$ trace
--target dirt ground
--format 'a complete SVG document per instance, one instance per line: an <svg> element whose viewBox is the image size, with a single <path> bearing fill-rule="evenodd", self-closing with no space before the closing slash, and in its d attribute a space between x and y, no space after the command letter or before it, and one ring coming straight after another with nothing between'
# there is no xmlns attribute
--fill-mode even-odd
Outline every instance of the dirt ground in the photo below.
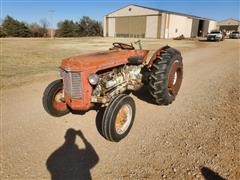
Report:
<svg viewBox="0 0 240 180"><path fill-rule="evenodd" d="M49 179L53 177L57 179L70 179L83 177L97 179L203 179L215 179L220 177L233 180L238 180L240 176L240 134L239 111L240 107L239 86L239 62L240 40L226 40L220 43L208 42L199 42L199 47L183 50L184 74L184 80L176 101L171 106L156 106L151 103L148 92L144 89L132 95L136 103L137 110L134 124L128 136L119 143L108 142L99 135L95 126L96 111L91 111L83 115L70 114L60 118L53 118L44 111L41 102L42 94L46 86L57 77L54 73L44 74L49 78L41 78L33 82L1 91L1 170L0 179ZM79 132L74 143L67 142L70 127ZM67 174L62 176L63 171Z"/></svg>

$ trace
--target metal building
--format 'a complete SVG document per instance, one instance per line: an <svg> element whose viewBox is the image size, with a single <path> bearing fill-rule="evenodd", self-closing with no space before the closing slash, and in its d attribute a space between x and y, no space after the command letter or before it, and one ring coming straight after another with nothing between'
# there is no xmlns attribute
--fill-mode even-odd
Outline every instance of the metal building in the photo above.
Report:
<svg viewBox="0 0 240 180"><path fill-rule="evenodd" d="M240 31L240 21L235 19L227 19L219 22L218 23L217 25L220 30L225 31Z"/></svg>
<svg viewBox="0 0 240 180"><path fill-rule="evenodd" d="M104 37L125 37L148 38L173 38L182 35L186 37L191 37L204 36L212 30L216 29L216 21L208 19L190 15L151 8L136 5L129 5L108 14L104 18Z"/></svg>

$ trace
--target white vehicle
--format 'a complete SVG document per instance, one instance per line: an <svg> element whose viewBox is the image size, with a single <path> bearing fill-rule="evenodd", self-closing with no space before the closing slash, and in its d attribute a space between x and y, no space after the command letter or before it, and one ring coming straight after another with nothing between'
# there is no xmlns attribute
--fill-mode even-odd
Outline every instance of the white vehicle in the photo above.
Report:
<svg viewBox="0 0 240 180"><path fill-rule="evenodd" d="M230 32L232 33L228 36L233 39L236 38L234 39L239 39L240 37L240 33L236 31L234 32Z"/></svg>
<svg viewBox="0 0 240 180"><path fill-rule="evenodd" d="M224 39L224 37L222 33L220 32L222 31L216 30L212 31L207 35L207 40L210 41L223 41Z"/></svg>

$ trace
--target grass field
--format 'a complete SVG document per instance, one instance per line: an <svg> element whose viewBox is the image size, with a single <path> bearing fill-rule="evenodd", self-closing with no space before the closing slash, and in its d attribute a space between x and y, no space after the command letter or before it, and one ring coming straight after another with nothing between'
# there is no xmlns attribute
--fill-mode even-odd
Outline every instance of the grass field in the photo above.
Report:
<svg viewBox="0 0 240 180"><path fill-rule="evenodd" d="M138 40L136 39L109 38L95 37L89 38L68 38L52 39L12 38L0 39L1 43L1 70L0 75L2 82L2 88L11 87L38 80L46 78L51 74L57 75L57 69L62 59L69 56L72 56L84 53L107 50L113 42L124 42L128 43ZM199 41L178 41L168 40L142 39L143 47L144 48L151 50L151 54L160 47L167 44L181 50L188 50L199 46Z"/></svg>

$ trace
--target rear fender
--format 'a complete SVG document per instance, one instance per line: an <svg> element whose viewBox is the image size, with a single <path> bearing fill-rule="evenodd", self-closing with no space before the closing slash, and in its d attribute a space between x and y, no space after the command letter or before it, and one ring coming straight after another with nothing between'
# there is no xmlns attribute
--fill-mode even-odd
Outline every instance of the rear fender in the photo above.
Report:
<svg viewBox="0 0 240 180"><path fill-rule="evenodd" d="M166 51L166 49L170 48L171 47L167 45L165 46L164 46L157 50L153 55L148 63L147 67L150 68L155 60L157 59L157 55L158 56L162 53Z"/></svg>

